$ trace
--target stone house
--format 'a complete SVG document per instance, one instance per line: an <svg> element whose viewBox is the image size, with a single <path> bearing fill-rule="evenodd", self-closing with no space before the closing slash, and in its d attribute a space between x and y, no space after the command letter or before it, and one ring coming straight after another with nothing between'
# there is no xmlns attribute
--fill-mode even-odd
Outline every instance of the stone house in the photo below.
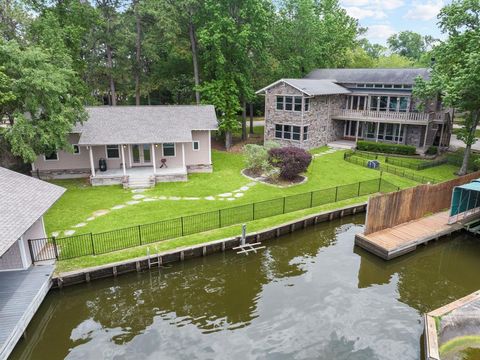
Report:
<svg viewBox="0 0 480 360"><path fill-rule="evenodd" d="M422 109L412 93L417 75L427 80L429 76L428 69L316 69L302 79L281 79L256 92L265 96L265 140L275 140L284 145L298 146L307 149L318 147L340 139L353 141L362 140L411 145L424 150L433 145L442 148L449 147L452 124L451 110L443 108L440 99L433 99Z"/></svg>
<svg viewBox="0 0 480 360"><path fill-rule="evenodd" d="M77 125L69 135L69 141L74 151L63 150L39 156L32 165L32 175L42 179L89 177L92 185L122 184L131 188L153 186L156 182L177 181L186 181L188 172L212 172L211 147L211 131L218 129L214 107L210 105L194 106L119 106L113 107L103 106L86 108L88 120L82 124Z"/></svg>

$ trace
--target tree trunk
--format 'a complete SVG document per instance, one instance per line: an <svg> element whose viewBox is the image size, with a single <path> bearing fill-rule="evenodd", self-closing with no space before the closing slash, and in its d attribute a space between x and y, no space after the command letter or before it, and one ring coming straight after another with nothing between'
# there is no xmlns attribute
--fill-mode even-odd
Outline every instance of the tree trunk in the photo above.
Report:
<svg viewBox="0 0 480 360"><path fill-rule="evenodd" d="M226 131L225 136L225 146L226 150L229 150L231 148L232 144L232 135L231 131Z"/></svg>
<svg viewBox="0 0 480 360"><path fill-rule="evenodd" d="M250 134L254 134L254 131L253 126L254 126L253 121L254 117L253 114L253 103L250 103L249 106L250 125L250 130L249 128Z"/></svg>
<svg viewBox="0 0 480 360"><path fill-rule="evenodd" d="M245 100L242 100L242 140L244 140L244 142L247 138L247 134L246 115L246 104Z"/></svg>
<svg viewBox="0 0 480 360"><path fill-rule="evenodd" d="M112 51L111 46L107 44L106 46L107 60L107 65L109 69L109 73L110 91L111 102L109 103L113 106L116 106L116 97L115 84L113 76L113 70Z"/></svg>
<svg viewBox="0 0 480 360"><path fill-rule="evenodd" d="M151 105L151 100L150 91L147 95L147 99L148 105Z"/></svg>
<svg viewBox="0 0 480 360"><path fill-rule="evenodd" d="M136 58L135 81L135 98L136 106L140 106L140 95L141 97L140 87L141 57L141 29L140 16L138 10L138 0L135 3L135 10L136 32Z"/></svg>
<svg viewBox="0 0 480 360"><path fill-rule="evenodd" d="M195 89L195 96L197 105L200 104L200 93L198 89L199 83L200 85L199 75L198 54L197 45L196 32L195 27L191 18L190 17L189 24L189 34L191 46L194 75Z"/></svg>
<svg viewBox="0 0 480 360"><path fill-rule="evenodd" d="M471 153L471 147L474 142L474 140L471 144L471 142L466 143L462 165L458 173L458 175L462 176L466 174L468 170L468 166ZM476 111L472 113L473 121L471 128L469 129L470 133L470 138L474 138L473 134L474 136L479 120L479 115L478 111Z"/></svg>

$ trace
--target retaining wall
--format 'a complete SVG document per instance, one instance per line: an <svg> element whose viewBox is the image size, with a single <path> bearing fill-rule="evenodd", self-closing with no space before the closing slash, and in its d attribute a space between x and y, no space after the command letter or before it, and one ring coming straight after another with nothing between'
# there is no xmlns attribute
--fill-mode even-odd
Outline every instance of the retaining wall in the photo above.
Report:
<svg viewBox="0 0 480 360"><path fill-rule="evenodd" d="M200 257L232 249L232 248L240 245L241 238L238 236L230 238L214 241L185 248L181 248L148 256L140 257L119 262L58 274L53 279L53 288L62 287L87 282L98 279L110 277L114 277L121 274L137 271L138 272L149 269L149 263L155 262L155 266L160 266L164 264L182 261L193 258ZM306 227L319 223L366 211L367 204L364 203L342 208L331 211L318 213L271 228L246 235L246 242L251 243L260 242L278 237Z"/></svg>

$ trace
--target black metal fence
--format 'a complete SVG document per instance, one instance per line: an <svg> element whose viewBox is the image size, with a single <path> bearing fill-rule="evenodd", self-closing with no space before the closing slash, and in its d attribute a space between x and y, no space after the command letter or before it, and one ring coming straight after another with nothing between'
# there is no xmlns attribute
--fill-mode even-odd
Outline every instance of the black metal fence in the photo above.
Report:
<svg viewBox="0 0 480 360"><path fill-rule="evenodd" d="M442 165L448 163L447 159L434 160L430 161L417 162L417 163L402 160L398 158L386 157L385 162L395 166L403 167L408 168L414 170L422 170Z"/></svg>
<svg viewBox="0 0 480 360"><path fill-rule="evenodd" d="M96 255L188 235L287 213L379 192L388 192L400 190L399 188L380 177L376 179L283 197L202 213L140 225L99 233L89 233L60 238L29 239L30 253L35 262L50 259L64 260L89 255Z"/></svg>
<svg viewBox="0 0 480 360"><path fill-rule="evenodd" d="M379 166L374 169L381 171L385 171L392 174L407 178L411 180L419 182L424 184L429 183L437 183L438 181L436 179L421 175L409 170L393 166L387 164L379 163ZM357 156L357 153L344 153L344 159L349 162L359 165L367 167L370 160L364 156Z"/></svg>

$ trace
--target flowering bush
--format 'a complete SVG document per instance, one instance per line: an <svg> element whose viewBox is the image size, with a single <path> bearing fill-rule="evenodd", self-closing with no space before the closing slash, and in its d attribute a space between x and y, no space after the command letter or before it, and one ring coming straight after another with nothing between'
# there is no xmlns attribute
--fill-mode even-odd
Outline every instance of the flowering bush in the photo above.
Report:
<svg viewBox="0 0 480 360"><path fill-rule="evenodd" d="M278 168L280 177L287 180L293 180L301 173L306 171L312 160L311 154L304 150L296 147L283 147L281 148L274 148L269 150L269 161L271 165Z"/></svg>

